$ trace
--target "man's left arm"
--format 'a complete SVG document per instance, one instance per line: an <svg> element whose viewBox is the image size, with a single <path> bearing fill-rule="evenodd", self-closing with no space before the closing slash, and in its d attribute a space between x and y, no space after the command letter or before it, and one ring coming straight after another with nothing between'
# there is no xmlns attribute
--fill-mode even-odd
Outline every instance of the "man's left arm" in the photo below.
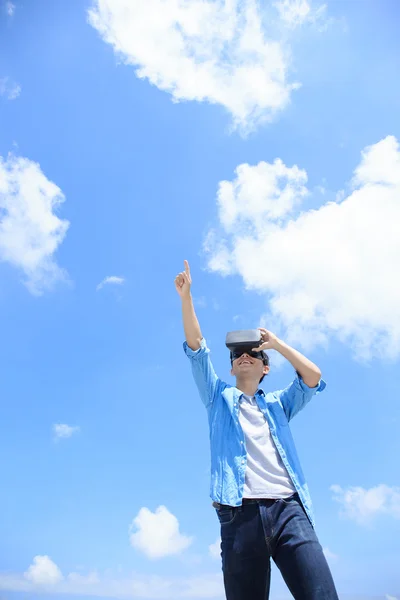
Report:
<svg viewBox="0 0 400 600"><path fill-rule="evenodd" d="M313 388L317 387L321 379L321 371L316 365L302 354L281 340L277 338L276 344L274 348L277 351L289 361L303 381L309 388Z"/></svg>
<svg viewBox="0 0 400 600"><path fill-rule="evenodd" d="M260 346L257 350L263 350L274 349L287 359L294 368L298 376L290 386L280 392L279 396L288 419L289 420L303 408L314 395L322 391L326 386L325 382L321 380L321 372L318 366L316 365L302 354L281 340L273 333L261 327L262 342Z"/></svg>

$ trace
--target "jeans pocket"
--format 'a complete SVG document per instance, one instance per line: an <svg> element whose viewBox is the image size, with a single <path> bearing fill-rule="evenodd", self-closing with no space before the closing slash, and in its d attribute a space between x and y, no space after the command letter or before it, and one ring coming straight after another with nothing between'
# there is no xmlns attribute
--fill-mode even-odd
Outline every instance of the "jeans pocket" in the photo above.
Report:
<svg viewBox="0 0 400 600"><path fill-rule="evenodd" d="M228 525L232 524L234 522L237 512L237 511L234 507L224 506L220 506L220 507L216 509L216 512L221 526Z"/></svg>

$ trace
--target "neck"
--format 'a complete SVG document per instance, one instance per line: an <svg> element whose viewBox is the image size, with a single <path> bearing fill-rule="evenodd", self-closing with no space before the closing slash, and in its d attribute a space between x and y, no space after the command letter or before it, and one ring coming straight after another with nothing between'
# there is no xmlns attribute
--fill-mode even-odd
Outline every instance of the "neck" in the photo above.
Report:
<svg viewBox="0 0 400 600"><path fill-rule="evenodd" d="M256 381L252 378L236 378L236 388L248 396L254 396L259 388L259 380Z"/></svg>

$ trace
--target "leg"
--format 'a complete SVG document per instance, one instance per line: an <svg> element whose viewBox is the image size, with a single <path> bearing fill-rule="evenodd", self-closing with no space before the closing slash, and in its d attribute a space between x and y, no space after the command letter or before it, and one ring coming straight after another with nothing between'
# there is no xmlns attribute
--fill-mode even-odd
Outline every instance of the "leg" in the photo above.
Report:
<svg viewBox="0 0 400 600"><path fill-rule="evenodd" d="M289 589L296 600L339 600L335 587L332 576L321 546L300 502L295 496L287 501L281 499L277 503L276 537L273 557Z"/></svg>
<svg viewBox="0 0 400 600"><path fill-rule="evenodd" d="M235 508L222 506L217 512L221 527L221 552L225 591L227 600L268 600L269 596L270 576L270 559L268 550L265 542L258 504L251 504Z"/></svg>

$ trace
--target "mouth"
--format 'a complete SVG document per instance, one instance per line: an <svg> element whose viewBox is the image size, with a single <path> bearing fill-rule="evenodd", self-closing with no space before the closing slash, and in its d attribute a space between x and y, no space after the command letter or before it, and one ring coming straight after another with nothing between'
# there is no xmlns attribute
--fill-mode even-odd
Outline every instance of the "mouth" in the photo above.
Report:
<svg viewBox="0 0 400 600"><path fill-rule="evenodd" d="M241 361L240 365L246 364L250 365L253 363L249 360L245 359L246 360Z"/></svg>

